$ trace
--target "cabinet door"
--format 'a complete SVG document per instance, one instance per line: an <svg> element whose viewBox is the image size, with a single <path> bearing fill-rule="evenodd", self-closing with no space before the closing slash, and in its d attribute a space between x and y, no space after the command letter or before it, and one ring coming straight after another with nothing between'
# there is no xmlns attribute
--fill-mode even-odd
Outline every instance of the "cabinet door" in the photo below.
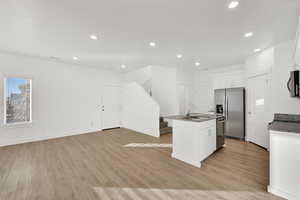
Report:
<svg viewBox="0 0 300 200"><path fill-rule="evenodd" d="M213 145L212 140L213 136L212 138L212 129L210 128L207 129L208 139L209 143L207 144L209 144L208 149L208 154L211 154L212 152Z"/></svg>
<svg viewBox="0 0 300 200"><path fill-rule="evenodd" d="M208 133L209 147L209 154L213 153L216 149L216 131L215 127L211 127L208 129Z"/></svg>
<svg viewBox="0 0 300 200"><path fill-rule="evenodd" d="M213 132L212 128L209 127L201 129L201 133L202 137L201 138L199 151L200 153L200 159L201 161L205 159L214 151L213 148Z"/></svg>
<svg viewBox="0 0 300 200"><path fill-rule="evenodd" d="M210 140L211 142L211 151L212 153L216 150L217 146L217 140L216 129L216 125L215 125L210 128L211 134Z"/></svg>

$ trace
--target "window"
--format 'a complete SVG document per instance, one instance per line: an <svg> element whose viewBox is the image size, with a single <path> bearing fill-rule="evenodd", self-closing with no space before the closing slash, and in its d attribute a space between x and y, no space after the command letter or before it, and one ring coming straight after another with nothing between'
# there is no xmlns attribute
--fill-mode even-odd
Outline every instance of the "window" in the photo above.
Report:
<svg viewBox="0 0 300 200"><path fill-rule="evenodd" d="M5 110L4 123L10 125L8 124L26 123L30 123L31 121L31 95L32 91L31 88L32 82L30 79L16 78L5 78L4 82L5 88L5 95L4 93L5 101Z"/></svg>

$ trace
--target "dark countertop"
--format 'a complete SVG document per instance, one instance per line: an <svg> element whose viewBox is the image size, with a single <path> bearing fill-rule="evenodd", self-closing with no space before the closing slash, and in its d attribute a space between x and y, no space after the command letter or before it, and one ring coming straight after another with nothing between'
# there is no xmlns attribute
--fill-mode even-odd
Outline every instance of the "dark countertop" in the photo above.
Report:
<svg viewBox="0 0 300 200"><path fill-rule="evenodd" d="M178 115L163 117L166 119L174 120L178 120L194 122L203 122L217 119L217 116L212 114L203 114L199 113L197 114L193 114L190 116L195 117L200 117L198 118L189 118L185 115Z"/></svg>
<svg viewBox="0 0 300 200"><path fill-rule="evenodd" d="M292 133L300 134L300 123L290 122L283 122L279 121L276 121L272 122L269 126L269 130L276 131Z"/></svg>
<svg viewBox="0 0 300 200"><path fill-rule="evenodd" d="M283 132L289 133L293 133L300 134L300 115L290 114L284 114L276 113L274 116L274 121L268 125L269 130Z"/></svg>

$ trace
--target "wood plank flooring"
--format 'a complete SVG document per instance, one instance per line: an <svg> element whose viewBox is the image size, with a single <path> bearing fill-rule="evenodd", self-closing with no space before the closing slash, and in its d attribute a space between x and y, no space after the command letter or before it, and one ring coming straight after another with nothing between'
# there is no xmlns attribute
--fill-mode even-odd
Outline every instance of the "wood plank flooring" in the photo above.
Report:
<svg viewBox="0 0 300 200"><path fill-rule="evenodd" d="M160 138L155 138L124 129L116 129L107 131L25 144L4 147L0 148L0 200L71 200L126 199L141 199L145 200L160 199L164 200L173 199L211 199L232 200L281 199L266 192L268 181L268 152L252 144L230 139L226 140L226 147L215 153L205 161L201 169L196 168L171 158L171 148L151 147L123 147L131 143L150 143L171 144L171 135L164 135Z"/></svg>

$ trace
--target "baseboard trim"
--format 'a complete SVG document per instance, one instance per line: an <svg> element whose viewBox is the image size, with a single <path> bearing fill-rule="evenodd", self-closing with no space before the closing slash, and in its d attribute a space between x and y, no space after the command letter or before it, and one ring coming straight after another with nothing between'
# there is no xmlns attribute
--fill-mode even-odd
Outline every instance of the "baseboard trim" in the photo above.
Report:
<svg viewBox="0 0 300 200"><path fill-rule="evenodd" d="M196 167L201 168L201 162L199 161L185 159L184 157L179 155L179 154L172 153L172 158L174 158L178 160L182 161L188 164L192 165Z"/></svg>
<svg viewBox="0 0 300 200"><path fill-rule="evenodd" d="M159 138L160 136L159 129L158 132L158 136L157 134L155 135L154 135L148 132L152 132L151 131L147 132L149 131L143 132L145 131L141 132L141 131L130 128L124 127L126 126L122 126L119 128L122 128L133 131L137 133L142 134L153 137Z"/></svg>
<svg viewBox="0 0 300 200"><path fill-rule="evenodd" d="M289 200L299 200L300 198L300 196L295 195L290 193L277 188L275 188L269 185L267 191L268 189L268 192L281 197L285 198Z"/></svg>
<svg viewBox="0 0 300 200"><path fill-rule="evenodd" d="M77 132L68 133L64 133L59 135L47 136L36 138L27 138L21 139L17 141L11 142L0 144L0 147L3 147L15 145L29 143L43 141L48 140L61 138L66 137L78 135L88 134L97 132L103 130L89 130L85 131Z"/></svg>
<svg viewBox="0 0 300 200"><path fill-rule="evenodd" d="M107 131L116 129L120 129L122 127L116 127L112 128L102 129L102 131Z"/></svg>

